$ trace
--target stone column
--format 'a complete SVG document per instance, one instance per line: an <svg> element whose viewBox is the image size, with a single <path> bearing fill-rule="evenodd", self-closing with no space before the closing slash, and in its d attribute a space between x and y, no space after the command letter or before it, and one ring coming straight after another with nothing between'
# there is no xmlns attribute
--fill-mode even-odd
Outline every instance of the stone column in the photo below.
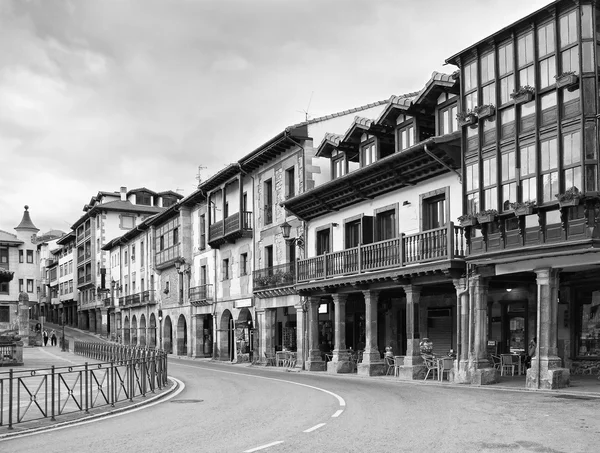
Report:
<svg viewBox="0 0 600 453"><path fill-rule="evenodd" d="M305 318L307 314L304 310L304 305L302 302L303 297L302 296L300 302L293 307L296 309L296 329L297 341L296 339L297 347L297 359L296 366L304 370L304 354L306 349L307 335L305 335L305 329L306 325Z"/></svg>
<svg viewBox="0 0 600 453"><path fill-rule="evenodd" d="M21 292L18 297L17 321L18 325L18 334L25 347L29 346L29 297L27 293Z"/></svg>
<svg viewBox="0 0 600 453"><path fill-rule="evenodd" d="M108 311L106 308L102 308L98 311L100 311L101 327L101 332L100 332L103 337L107 337L108 335Z"/></svg>
<svg viewBox="0 0 600 453"><path fill-rule="evenodd" d="M400 367L399 374L400 379L407 380L422 379L425 377L426 369L421 356L419 342L420 344L419 313L420 308L419 306L421 287L412 285L404 285L403 289L406 295L406 330L407 340L406 355L404 359L404 364Z"/></svg>
<svg viewBox="0 0 600 453"><path fill-rule="evenodd" d="M469 349L469 301L468 282L468 278L461 278L459 279L454 279L453 283L456 289L457 305L458 328L457 333L457 360L454 366L454 382L465 383L470 382L468 369Z"/></svg>
<svg viewBox="0 0 600 453"><path fill-rule="evenodd" d="M266 361L265 354L266 350L265 345L266 341L265 332L264 309L260 308L255 308L255 325L258 329L259 344L257 353L259 356L261 364Z"/></svg>
<svg viewBox="0 0 600 453"><path fill-rule="evenodd" d="M347 294L332 294L334 306L334 347L332 360L326 364L328 373L349 373L353 371L353 367L350 359L350 355L346 347L346 337L345 333L346 327L345 323L346 315L346 308Z"/></svg>
<svg viewBox="0 0 600 453"><path fill-rule="evenodd" d="M321 352L319 348L318 309L320 302L320 298L310 298L308 305L308 359L306 365L306 369L309 371L325 371L325 363L322 359Z"/></svg>
<svg viewBox="0 0 600 453"><path fill-rule="evenodd" d="M562 362L557 353L557 335L558 289L559 274L558 270L549 268L535 269L537 285L537 329L538 333L536 353L531 362L531 366L527 371L526 388L554 389L568 387L570 382L570 373L568 369L561 367Z"/></svg>
<svg viewBox="0 0 600 453"><path fill-rule="evenodd" d="M488 280L479 275L474 275L471 279L470 284L470 288L474 313L472 314L473 318L473 329L471 351L471 355L469 359L469 366L471 377L472 384L483 385L492 384L498 382L499 371L491 367L487 356L487 341L488 337L487 326L487 310Z"/></svg>
<svg viewBox="0 0 600 453"><path fill-rule="evenodd" d="M357 374L372 376L385 374L385 365L379 351L377 342L378 338L377 327L377 306L379 291L368 290L363 292L365 303L365 348L363 354L362 362L358 364Z"/></svg>

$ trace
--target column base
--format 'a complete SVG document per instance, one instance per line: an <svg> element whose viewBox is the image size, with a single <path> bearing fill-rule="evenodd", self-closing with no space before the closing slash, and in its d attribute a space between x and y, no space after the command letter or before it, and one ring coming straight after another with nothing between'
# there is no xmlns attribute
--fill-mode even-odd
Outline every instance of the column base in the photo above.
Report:
<svg viewBox="0 0 600 453"><path fill-rule="evenodd" d="M543 389L547 390L565 388L570 387L570 371L565 368L561 368L541 369L538 377L537 369L531 368L527 370L526 384L526 388L531 389Z"/></svg>
<svg viewBox="0 0 600 453"><path fill-rule="evenodd" d="M378 376L385 375L386 367L385 363L382 361L378 362L360 363L357 366L357 374L365 376Z"/></svg>
<svg viewBox="0 0 600 453"><path fill-rule="evenodd" d="M404 365L399 368L399 374L398 376L400 380L423 380L426 375L426 366L422 365Z"/></svg>
<svg viewBox="0 0 600 453"><path fill-rule="evenodd" d="M341 373L351 373L354 371L354 367L353 363L348 360L340 360L336 361L331 361L326 363L326 372L336 374Z"/></svg>
<svg viewBox="0 0 600 453"><path fill-rule="evenodd" d="M460 384L470 384L471 380L469 371L468 366L468 361L462 360L461 362L460 360L457 371L456 368L452 374L452 382Z"/></svg>
<svg viewBox="0 0 600 453"><path fill-rule="evenodd" d="M499 371L494 368L479 368L477 369L472 369L470 373L470 380L471 384L478 385L489 385L498 383L499 379Z"/></svg>
<svg viewBox="0 0 600 453"><path fill-rule="evenodd" d="M307 371L326 371L326 363L320 359L318 360L317 360L310 359L306 362L305 367Z"/></svg>

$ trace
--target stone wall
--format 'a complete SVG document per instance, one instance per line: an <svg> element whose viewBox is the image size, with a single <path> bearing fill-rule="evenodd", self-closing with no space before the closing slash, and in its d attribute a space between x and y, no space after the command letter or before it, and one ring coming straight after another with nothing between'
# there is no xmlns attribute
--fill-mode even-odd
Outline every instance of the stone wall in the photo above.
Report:
<svg viewBox="0 0 600 453"><path fill-rule="evenodd" d="M600 360L572 360L570 368L570 373L574 375L596 375L600 376Z"/></svg>

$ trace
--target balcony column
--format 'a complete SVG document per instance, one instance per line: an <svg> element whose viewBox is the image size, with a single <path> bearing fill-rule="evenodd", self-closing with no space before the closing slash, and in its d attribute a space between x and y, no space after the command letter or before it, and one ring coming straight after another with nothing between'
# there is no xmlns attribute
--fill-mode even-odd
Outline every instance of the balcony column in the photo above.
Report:
<svg viewBox="0 0 600 453"><path fill-rule="evenodd" d="M320 304L320 297L311 297L308 303L308 345L309 353L306 365L306 370L311 371L325 371L325 363L322 359L319 347L318 308Z"/></svg>
<svg viewBox="0 0 600 453"><path fill-rule="evenodd" d="M116 342L118 331L117 333L116 324L116 318L114 308L109 312L108 317L109 315L110 333L111 339Z"/></svg>
<svg viewBox="0 0 600 453"><path fill-rule="evenodd" d="M331 373L349 373L353 371L353 367L350 359L350 355L346 347L346 325L345 321L346 317L346 303L348 296L345 294L332 294L334 306L334 345L333 356L331 362L326 363L327 371Z"/></svg>
<svg viewBox="0 0 600 453"><path fill-rule="evenodd" d="M535 269L537 285L537 345L535 354L531 362L531 367L527 370L526 387L537 389L554 389L568 387L570 382L570 370L561 367L562 362L557 353L557 330L559 271L551 268Z"/></svg>
<svg viewBox="0 0 600 453"><path fill-rule="evenodd" d="M108 309L103 307L98 312L100 319L101 326L101 330L100 334L104 337L108 337Z"/></svg>
<svg viewBox="0 0 600 453"><path fill-rule="evenodd" d="M306 303L302 303L306 298L301 296L300 300L297 304L293 305L296 310L296 332L297 338L296 342L297 346L297 360L296 365L302 369L304 369L304 363L306 347L307 336L306 335L305 329L307 325L306 320L307 312L307 308Z"/></svg>
<svg viewBox="0 0 600 453"><path fill-rule="evenodd" d="M381 375L385 374L385 366L380 354L378 347L377 316L377 306L379 291L368 290L363 292L365 304L365 348L363 354L362 362L358 364L357 370L357 374L371 376Z"/></svg>
<svg viewBox="0 0 600 453"><path fill-rule="evenodd" d="M457 353L458 355L454 365L454 382L461 383L465 383L470 382L468 370L469 332L468 313L469 303L468 282L468 278L461 278L452 280L456 290L457 306Z"/></svg>
<svg viewBox="0 0 600 453"><path fill-rule="evenodd" d="M404 364L400 367L399 374L400 379L407 380L423 379L425 375L426 369L421 356L420 349L419 307L421 287L412 285L404 285L403 287L406 297L406 330L407 340L406 355L404 359Z"/></svg>
<svg viewBox="0 0 600 453"><path fill-rule="evenodd" d="M471 314L473 322L471 324L473 331L471 337L469 364L470 377L471 383L478 385L484 385L497 383L499 374L498 370L490 366L487 354L488 324L488 311L487 307L488 293L488 285L489 279L485 278L480 275L473 275L470 280L471 305L473 311Z"/></svg>

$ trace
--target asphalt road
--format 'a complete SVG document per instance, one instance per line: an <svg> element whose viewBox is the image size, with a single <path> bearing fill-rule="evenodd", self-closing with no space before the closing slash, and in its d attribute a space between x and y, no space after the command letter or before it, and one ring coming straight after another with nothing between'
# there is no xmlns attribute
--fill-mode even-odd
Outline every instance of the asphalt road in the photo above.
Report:
<svg viewBox="0 0 600 453"><path fill-rule="evenodd" d="M168 401L130 413L103 419L87 424L0 442L0 451L21 452L185 452L433 452L597 452L600 439L600 400L581 397L574 399L538 393L505 391L472 387L438 386L416 383L404 383L391 378L370 379L307 373L292 373L172 358L169 373L186 384L184 389Z"/></svg>

